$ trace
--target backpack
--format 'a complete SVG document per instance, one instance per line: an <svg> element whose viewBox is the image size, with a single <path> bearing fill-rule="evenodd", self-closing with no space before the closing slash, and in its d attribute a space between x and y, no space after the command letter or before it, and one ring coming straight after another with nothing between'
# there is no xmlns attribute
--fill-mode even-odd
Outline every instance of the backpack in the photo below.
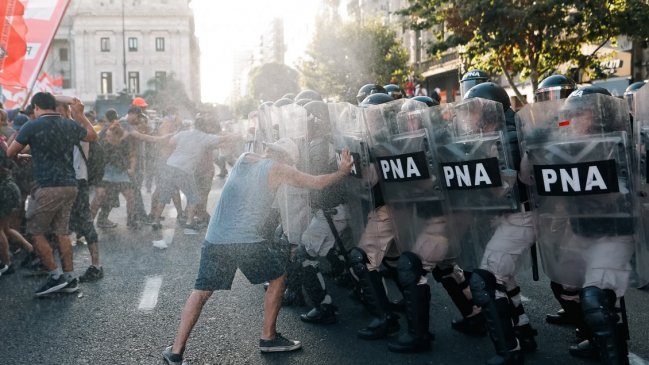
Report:
<svg viewBox="0 0 649 365"><path fill-rule="evenodd" d="M91 141L93 142L89 142L89 156L86 156L80 144L77 145L86 164L88 173L88 185L92 186L96 185L103 180L105 165L105 153L103 148L101 144L96 141Z"/></svg>

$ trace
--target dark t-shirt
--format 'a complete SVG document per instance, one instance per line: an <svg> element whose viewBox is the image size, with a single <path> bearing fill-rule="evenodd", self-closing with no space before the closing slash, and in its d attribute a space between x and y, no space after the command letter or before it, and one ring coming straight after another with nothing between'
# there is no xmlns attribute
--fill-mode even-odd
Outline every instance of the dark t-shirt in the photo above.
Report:
<svg viewBox="0 0 649 365"><path fill-rule="evenodd" d="M46 114L24 125L15 140L22 145L30 145L33 164L33 174L36 184L41 187L76 186L77 182L73 165L73 147L87 135L87 130L72 120L63 118L58 114Z"/></svg>

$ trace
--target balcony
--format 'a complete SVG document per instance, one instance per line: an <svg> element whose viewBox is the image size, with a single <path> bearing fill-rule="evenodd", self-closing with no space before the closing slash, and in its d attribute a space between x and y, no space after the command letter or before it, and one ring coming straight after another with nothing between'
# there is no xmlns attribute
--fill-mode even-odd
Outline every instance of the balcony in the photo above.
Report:
<svg viewBox="0 0 649 365"><path fill-rule="evenodd" d="M427 77L446 72L456 69L460 66L460 60L458 51L456 49L452 49L442 54L441 57L429 58L429 59L418 64L418 69L422 74L422 76Z"/></svg>

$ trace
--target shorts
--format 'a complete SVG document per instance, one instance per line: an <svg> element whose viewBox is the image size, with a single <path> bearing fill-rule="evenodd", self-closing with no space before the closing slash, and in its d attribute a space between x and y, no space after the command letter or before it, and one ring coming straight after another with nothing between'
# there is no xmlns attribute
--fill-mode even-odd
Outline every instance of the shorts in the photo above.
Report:
<svg viewBox="0 0 649 365"><path fill-rule="evenodd" d="M18 208L21 202L21 194L18 186L11 180L7 180L0 183L0 218L6 217L11 214L14 209Z"/></svg>
<svg viewBox="0 0 649 365"><path fill-rule="evenodd" d="M164 168L165 173L163 178L159 181L160 187L160 193L159 198L161 203L165 204L169 203L175 191L179 190L183 192L187 198L187 203L193 205L199 204L201 200L197 185L194 176L177 168L166 165Z"/></svg>
<svg viewBox="0 0 649 365"><path fill-rule="evenodd" d="M36 235L50 233L60 235L69 234L69 229L70 213L77 194L77 187L73 186L67 186L63 187L37 187L32 190L30 200L26 214L27 224L27 232Z"/></svg>
<svg viewBox="0 0 649 365"><path fill-rule="evenodd" d="M286 273L286 268L289 258L289 247L266 241L254 243L214 244L205 241L202 247L199 270L195 283L194 289L203 291L230 290L237 269L238 267L252 284L258 284L278 278Z"/></svg>
<svg viewBox="0 0 649 365"><path fill-rule="evenodd" d="M91 216L89 200L89 187L86 180L78 180L78 193L71 210L69 227L70 231L76 232L77 236L81 236L85 237L88 244L92 244L98 242L98 235L94 226L92 217Z"/></svg>

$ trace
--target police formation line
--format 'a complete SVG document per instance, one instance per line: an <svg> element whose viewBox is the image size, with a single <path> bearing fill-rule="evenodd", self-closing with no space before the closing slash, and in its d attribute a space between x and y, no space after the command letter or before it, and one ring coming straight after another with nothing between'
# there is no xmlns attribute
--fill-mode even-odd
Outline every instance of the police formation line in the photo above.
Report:
<svg viewBox="0 0 649 365"><path fill-rule="evenodd" d="M623 320L624 295L631 282L641 286L649 281L649 247L642 228L648 207L649 169L646 162L649 137L649 88L639 83L631 86L628 103L597 86L578 87L565 76L553 75L540 82L535 102L514 113L507 92L479 71L472 71L461 80L463 101L444 105L431 97L396 98L380 86L369 84L359 90L358 105L325 102L312 90L262 106L251 115L255 134L246 143L249 152L261 152L266 144L288 137L299 146L298 169L316 175L336 171L341 151L349 149L354 163L350 177L320 192L286 186L278 193L277 220L281 225L274 238L290 245L292 252L284 301L288 304L303 301L303 291L315 305L300 318L306 322L325 324L336 322L336 308L322 278L320 264L325 258L339 283L350 285L373 319L357 333L360 339L381 339L401 330L395 310L386 293L384 280L394 280L402 294L407 326L388 346L391 351L410 352L430 350L429 313L431 294L427 273L443 286L463 317L452 322L452 328L469 335L489 335L497 352L487 364L523 364L525 352L536 351L536 332L524 310L515 273L529 265L528 252L538 250L545 274L551 279L551 290L562 309L546 318L549 323L575 325L581 343L570 348L571 355L610 364L628 364L627 329Z"/></svg>

